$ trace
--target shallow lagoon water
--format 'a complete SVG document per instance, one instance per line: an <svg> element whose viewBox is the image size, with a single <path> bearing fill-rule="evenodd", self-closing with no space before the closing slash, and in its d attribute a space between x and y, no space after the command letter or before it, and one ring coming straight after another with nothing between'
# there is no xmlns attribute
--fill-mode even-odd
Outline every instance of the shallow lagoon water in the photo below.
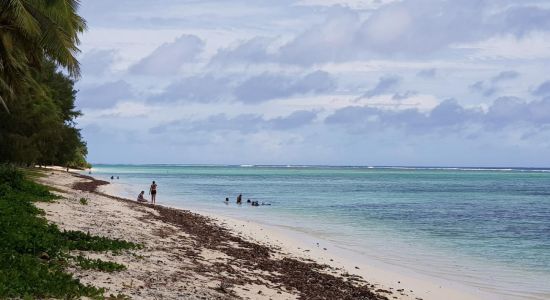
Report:
<svg viewBox="0 0 550 300"><path fill-rule="evenodd" d="M326 240L356 253L433 276L459 281L486 290L497 290L514 297L530 296L543 299L550 296L550 171L542 169L488 169L368 167L274 166L193 166L171 165L95 165L93 171L95 176L106 179L119 175L124 195L134 199L141 189L147 191L151 181L156 180L159 186L158 202L174 206L199 209L238 218L244 217L267 224L281 226ZM241 192L245 202L247 198L272 205L256 207L235 205L235 198ZM223 203L225 197L230 197L230 206Z"/></svg>

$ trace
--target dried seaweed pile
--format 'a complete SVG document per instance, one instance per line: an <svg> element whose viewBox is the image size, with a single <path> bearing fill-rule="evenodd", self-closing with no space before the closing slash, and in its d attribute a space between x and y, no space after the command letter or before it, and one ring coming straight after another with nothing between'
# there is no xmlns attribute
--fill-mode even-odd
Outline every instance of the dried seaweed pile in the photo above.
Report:
<svg viewBox="0 0 550 300"><path fill-rule="evenodd" d="M89 180L87 181L82 181L74 183L72 187L73 189L82 191L91 192L96 192L98 186L105 185L109 184L109 182L101 180L98 180L92 177L84 175L74 174L73 173L74 176L78 177Z"/></svg>
<svg viewBox="0 0 550 300"><path fill-rule="evenodd" d="M266 246L246 241L232 234L226 229L213 224L208 218L198 214L166 207L158 206L154 208L159 212L159 216L150 216L180 227L183 231L195 238L197 246L220 251L233 258L230 264L226 263L216 263L211 266L202 266L214 274L228 274L222 281L241 285L250 283L263 284L255 280L251 280L247 278L261 277L275 287L283 287L288 291L298 292L301 299L388 299L384 296L379 295L373 291L374 286L370 285L357 276L350 276L342 277L332 275L321 271L330 268L326 265L289 258L278 259L272 258L272 250ZM242 269L248 270L253 276L246 276Z"/></svg>

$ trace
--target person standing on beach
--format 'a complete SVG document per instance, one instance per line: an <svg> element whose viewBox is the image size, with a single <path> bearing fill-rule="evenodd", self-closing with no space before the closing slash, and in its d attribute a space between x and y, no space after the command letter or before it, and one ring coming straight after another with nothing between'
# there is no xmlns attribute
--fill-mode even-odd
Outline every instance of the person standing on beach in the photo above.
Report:
<svg viewBox="0 0 550 300"><path fill-rule="evenodd" d="M156 181L153 181L150 187L151 203L154 205L156 202L157 184L154 182Z"/></svg>

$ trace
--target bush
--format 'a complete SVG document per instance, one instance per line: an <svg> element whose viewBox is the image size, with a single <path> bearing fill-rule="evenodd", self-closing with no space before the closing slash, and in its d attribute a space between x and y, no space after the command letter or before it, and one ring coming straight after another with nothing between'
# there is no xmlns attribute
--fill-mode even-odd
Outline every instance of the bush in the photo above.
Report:
<svg viewBox="0 0 550 300"><path fill-rule="evenodd" d="M21 172L15 167L11 165L7 165L3 164L4 165L0 165L0 182L4 183L15 189L19 189L21 185L24 180L23 173Z"/></svg>

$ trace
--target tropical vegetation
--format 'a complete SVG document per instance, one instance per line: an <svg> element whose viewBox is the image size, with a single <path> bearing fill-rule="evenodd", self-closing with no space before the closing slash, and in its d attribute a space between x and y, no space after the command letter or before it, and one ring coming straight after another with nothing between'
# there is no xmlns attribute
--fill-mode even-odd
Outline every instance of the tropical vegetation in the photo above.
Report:
<svg viewBox="0 0 550 300"><path fill-rule="evenodd" d="M89 259L82 256L71 256L71 251L121 251L127 249L142 248L139 245L125 241L100 237L77 231L63 231L53 224L49 224L43 216L43 211L33 206L33 201L51 201L58 198L49 191L47 187L35 183L27 179L21 170L12 166L0 165L0 299L12 298L21 299L33 299L56 298L71 299L85 297L96 299L104 299L105 290L84 284L65 271L68 265L73 265L83 269L93 269L105 272L113 272L124 270L125 266L117 263L104 261L97 259ZM32 176L41 176L34 171Z"/></svg>
<svg viewBox="0 0 550 300"><path fill-rule="evenodd" d="M80 68L76 56L78 52L79 36L86 28L85 21L77 14L78 0L0 0L0 105L0 163L5 162L21 165L52 164L75 167L85 167L87 150L86 145L75 125L75 120L81 113L75 109L75 96L74 81L80 74Z"/></svg>

